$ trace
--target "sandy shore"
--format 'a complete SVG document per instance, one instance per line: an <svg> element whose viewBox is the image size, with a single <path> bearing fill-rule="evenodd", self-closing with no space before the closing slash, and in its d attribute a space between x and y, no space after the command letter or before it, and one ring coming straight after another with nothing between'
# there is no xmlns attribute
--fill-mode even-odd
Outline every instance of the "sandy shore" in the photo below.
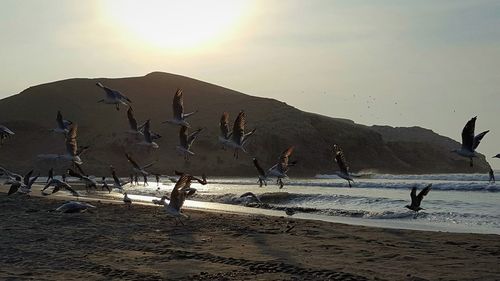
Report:
<svg viewBox="0 0 500 281"><path fill-rule="evenodd" d="M129 209L122 204L92 203L98 207L94 211L75 214L64 214L48 211L59 206L63 202L55 198L44 198L15 195L7 197L5 193L0 193L1 232L0 241L0 280L259 280L500 280L500 235L458 234L374 228L286 218L193 211L187 210L190 219L185 221L185 226L177 225L157 207L134 205Z"/></svg>

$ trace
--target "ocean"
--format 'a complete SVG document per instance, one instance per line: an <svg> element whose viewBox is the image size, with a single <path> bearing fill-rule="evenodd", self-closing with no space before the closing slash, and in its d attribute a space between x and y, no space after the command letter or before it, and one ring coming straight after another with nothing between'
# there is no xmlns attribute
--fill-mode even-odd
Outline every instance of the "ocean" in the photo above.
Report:
<svg viewBox="0 0 500 281"><path fill-rule="evenodd" d="M500 184L489 184L487 175L479 174L440 174L418 175L365 174L356 176L354 186L349 188L346 181L334 175L319 175L313 178L298 179L294 178L287 179L285 187L280 190L274 181L269 182L267 187L259 187L256 178L209 178L209 185L192 184L198 191L194 197L186 202L186 207L265 215L286 216L285 210L294 212L293 217L298 218L380 227L470 233L489 233L500 234ZM174 185L168 178L162 178L159 192L155 182L150 182L148 186L125 186L131 199L147 201L165 194L169 194ZM432 189L422 202L423 210L417 214L403 207L410 202L410 191L413 186L417 186L418 190L431 183ZM260 198L261 205L238 197L245 192L252 192ZM116 193L116 197L122 196Z"/></svg>

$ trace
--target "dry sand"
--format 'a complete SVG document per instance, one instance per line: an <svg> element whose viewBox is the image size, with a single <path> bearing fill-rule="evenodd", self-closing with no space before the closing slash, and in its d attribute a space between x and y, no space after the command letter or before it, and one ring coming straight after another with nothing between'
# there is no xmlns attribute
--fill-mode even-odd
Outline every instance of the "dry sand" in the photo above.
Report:
<svg viewBox="0 0 500 281"><path fill-rule="evenodd" d="M185 220L185 226L177 225L158 207L134 205L129 209L122 204L94 203L97 207L94 211L74 214L49 213L63 202L59 199L14 195L7 197L5 193L0 193L0 232L0 280L7 280L500 280L500 235L460 234L402 230L365 227L287 218L243 215L185 210L191 219Z"/></svg>

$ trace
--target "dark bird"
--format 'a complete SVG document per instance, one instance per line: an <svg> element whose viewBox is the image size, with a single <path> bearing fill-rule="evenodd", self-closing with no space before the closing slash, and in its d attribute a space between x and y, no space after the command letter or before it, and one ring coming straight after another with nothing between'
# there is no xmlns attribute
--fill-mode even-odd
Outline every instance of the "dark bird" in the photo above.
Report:
<svg viewBox="0 0 500 281"><path fill-rule="evenodd" d="M352 187L351 182L355 182L354 181L349 172L349 167L345 158L344 154L342 150L338 145L334 145L333 147L333 151L335 155L335 160L338 166L339 170L335 172L335 174L344 179L348 181L349 187Z"/></svg>
<svg viewBox="0 0 500 281"><path fill-rule="evenodd" d="M31 188L32 186L39 176L39 175L34 176L36 177L31 178L31 176L33 172L33 170L31 170L23 177L23 181L17 181L17 180L12 183L8 193L8 195L10 195L17 192L25 194L29 194L31 192Z"/></svg>
<svg viewBox="0 0 500 281"><path fill-rule="evenodd" d="M52 129L53 132L60 133L64 133L64 134L68 133L72 124L72 122L68 120L63 119L62 113L59 111L57 112L56 121L56 128Z"/></svg>
<svg viewBox="0 0 500 281"><path fill-rule="evenodd" d="M423 209L420 206L423 199L429 192L431 190L432 184L429 184L420 191L418 195L416 193L417 191L417 187L413 187L411 192L410 195L411 199L411 203L410 205L406 205L405 207L416 212L417 212Z"/></svg>
<svg viewBox="0 0 500 281"><path fill-rule="evenodd" d="M253 158L253 163L258 172L259 175L258 176L259 187L262 187L263 185L267 186L267 179L268 181L267 175L263 168L260 165L257 159L258 158Z"/></svg>
<svg viewBox="0 0 500 281"><path fill-rule="evenodd" d="M483 138L490 130L485 131L481 133L476 136L474 135L477 116L469 120L463 129L462 134L462 145L460 149L456 149L452 151L463 157L470 158L470 166L473 167L473 158L478 156L475 151L478 146Z"/></svg>
<svg viewBox="0 0 500 281"><path fill-rule="evenodd" d="M87 191L91 188L97 189L97 182L93 179L87 176L83 175L78 172L71 170L73 169L69 169L68 168L67 173L69 176L78 178L84 182L85 186L85 187Z"/></svg>
<svg viewBox="0 0 500 281"><path fill-rule="evenodd" d="M185 160L189 160L189 155L195 155L195 153L191 151L191 147L197 136L203 129L202 128L198 129L192 133L188 135L188 127L184 126L181 126L179 133L179 137L180 143L176 148L180 153L184 155Z"/></svg>
<svg viewBox="0 0 500 281"><path fill-rule="evenodd" d="M52 180L48 182L44 188L42 190L42 194L44 195L48 195L53 194L57 192L61 189L65 189L69 192L74 196L79 196L79 193L74 190L69 184L61 180L57 179L52 179ZM46 193L44 192L49 186L53 186L54 187L51 193Z"/></svg>
<svg viewBox="0 0 500 281"><path fill-rule="evenodd" d="M150 173L145 170L146 169L150 167L154 164L154 162L143 166L142 167L137 164L128 153L125 153L125 155L128 161L132 166L134 172L142 174L143 176L146 175L146 176Z"/></svg>

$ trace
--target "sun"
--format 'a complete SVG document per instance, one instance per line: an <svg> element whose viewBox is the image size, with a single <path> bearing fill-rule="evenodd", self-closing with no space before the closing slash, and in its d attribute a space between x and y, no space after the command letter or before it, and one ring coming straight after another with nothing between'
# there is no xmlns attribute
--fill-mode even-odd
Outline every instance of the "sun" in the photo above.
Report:
<svg viewBox="0 0 500 281"><path fill-rule="evenodd" d="M187 49L201 47L205 44L219 40L233 31L242 20L250 8L250 0L180 0L176 1L170 0L110 0L102 2L101 10L106 19L122 28L122 32L128 33L135 40L140 40L144 43L157 47L173 49Z"/></svg>

